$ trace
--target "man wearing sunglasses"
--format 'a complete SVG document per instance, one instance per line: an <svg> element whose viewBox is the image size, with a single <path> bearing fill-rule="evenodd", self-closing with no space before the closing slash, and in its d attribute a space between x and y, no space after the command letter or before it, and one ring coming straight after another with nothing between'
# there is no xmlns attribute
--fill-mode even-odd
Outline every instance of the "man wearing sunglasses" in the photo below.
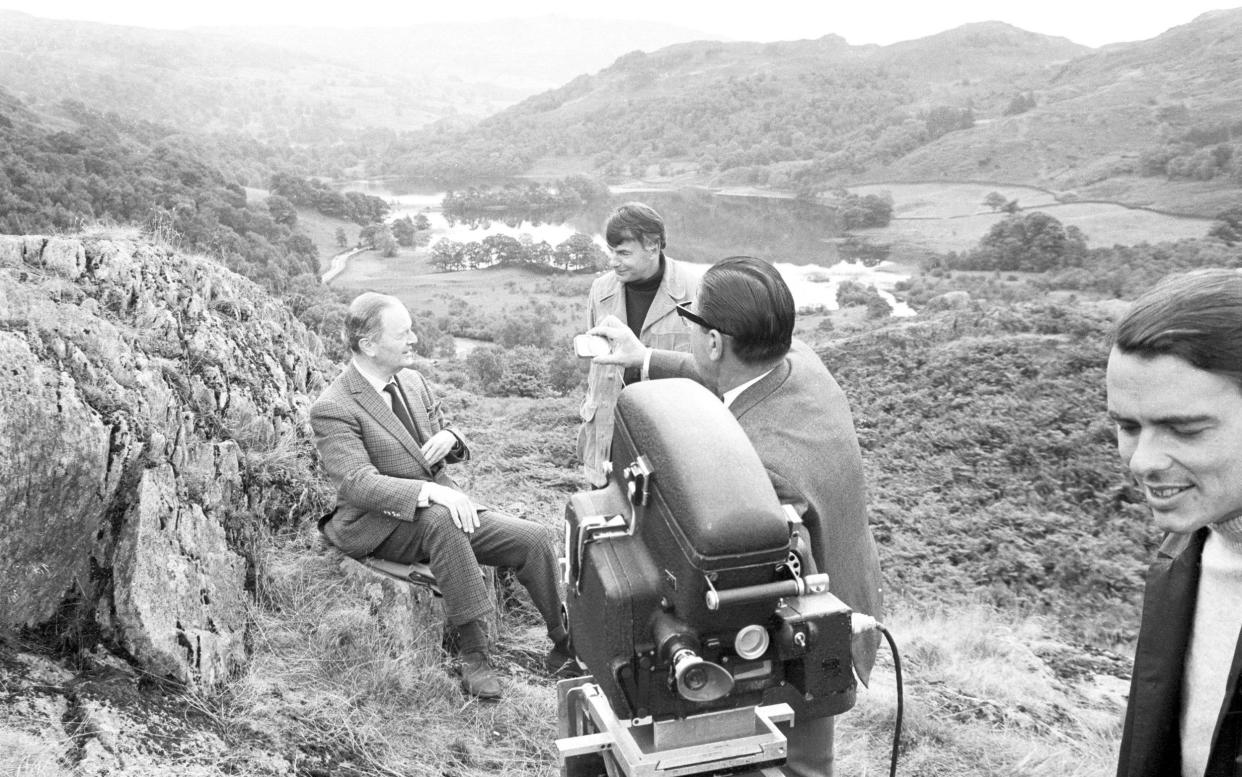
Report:
<svg viewBox="0 0 1242 777"><path fill-rule="evenodd" d="M595 357L595 362L640 369L643 380L686 376L713 390L735 415L766 468L779 498L797 509L809 533L816 567L830 575L830 591L853 609L880 619L882 604L878 556L865 513L865 486L860 452L846 396L822 362L806 344L793 340L795 312L792 294L777 270L770 263L751 257L729 257L708 268L698 288L696 301L675 308L689 330L690 354L647 348L617 319L606 320L589 332L606 337L612 343L612 353ZM833 718L797 722L795 728L783 730L789 741L785 773L802 777L832 775ZM874 634L856 669L864 684L868 679L879 637Z"/></svg>

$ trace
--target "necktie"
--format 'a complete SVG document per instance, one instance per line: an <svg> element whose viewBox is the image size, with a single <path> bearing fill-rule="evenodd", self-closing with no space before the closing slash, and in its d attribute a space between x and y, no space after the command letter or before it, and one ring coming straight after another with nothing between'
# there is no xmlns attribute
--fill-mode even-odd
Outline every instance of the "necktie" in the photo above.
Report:
<svg viewBox="0 0 1242 777"><path fill-rule="evenodd" d="M422 441L402 396L395 382L390 382L384 386L384 391L390 395L392 402L392 411L402 423L415 441L421 445Z"/></svg>

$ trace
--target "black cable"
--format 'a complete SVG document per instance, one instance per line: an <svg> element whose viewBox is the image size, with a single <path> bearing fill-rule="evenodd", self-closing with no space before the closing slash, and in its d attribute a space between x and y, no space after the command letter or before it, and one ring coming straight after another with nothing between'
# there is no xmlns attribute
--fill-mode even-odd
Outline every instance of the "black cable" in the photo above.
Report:
<svg viewBox="0 0 1242 777"><path fill-rule="evenodd" d="M897 701L897 708L891 757L890 777L895 777L896 773L902 724L904 707L903 681L899 653L894 639L890 632L881 624L877 623L876 627L884 636L890 648L893 658L896 679Z"/></svg>

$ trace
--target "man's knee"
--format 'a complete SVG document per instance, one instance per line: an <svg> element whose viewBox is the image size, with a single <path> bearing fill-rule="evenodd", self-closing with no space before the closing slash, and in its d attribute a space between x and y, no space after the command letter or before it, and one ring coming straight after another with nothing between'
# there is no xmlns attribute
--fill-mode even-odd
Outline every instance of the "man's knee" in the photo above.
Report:
<svg viewBox="0 0 1242 777"><path fill-rule="evenodd" d="M439 504L432 504L427 507L419 509L415 516L416 521L420 522L425 536L429 538L449 538L460 537L465 540L465 536L461 529L455 523L451 512L446 506Z"/></svg>

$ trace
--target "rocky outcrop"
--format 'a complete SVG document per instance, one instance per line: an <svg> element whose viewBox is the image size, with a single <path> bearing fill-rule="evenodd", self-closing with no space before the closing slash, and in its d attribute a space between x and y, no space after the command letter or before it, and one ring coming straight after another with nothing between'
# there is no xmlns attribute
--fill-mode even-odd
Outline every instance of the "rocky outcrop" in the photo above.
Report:
<svg viewBox="0 0 1242 777"><path fill-rule="evenodd" d="M326 495L308 486L305 412L327 369L319 341L257 285L206 259L134 241L0 236L0 473L0 631L43 625L87 643L101 642L150 673L188 683L211 685L224 679L245 660L246 614L262 564L252 551L261 533L322 509Z"/></svg>

